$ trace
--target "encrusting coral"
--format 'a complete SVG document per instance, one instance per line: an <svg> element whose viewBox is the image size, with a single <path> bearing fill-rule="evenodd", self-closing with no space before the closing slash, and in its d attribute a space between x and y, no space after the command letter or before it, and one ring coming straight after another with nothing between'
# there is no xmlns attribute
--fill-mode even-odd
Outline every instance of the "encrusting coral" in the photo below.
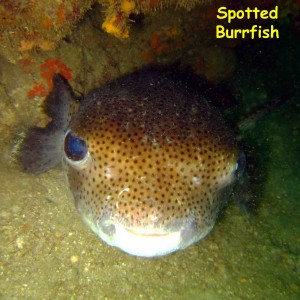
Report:
<svg viewBox="0 0 300 300"><path fill-rule="evenodd" d="M147 13L163 7L172 6L185 7L189 9L197 3L207 2L210 0L193 0L195 1L175 0L164 1L158 0L149 0L145 1L137 0L80 0L58 1L44 0L46 1L20 0L6 0L0 2L0 55L6 57L9 61L14 62L26 58L26 53L34 49L38 49L44 51L54 50L62 38L71 33L76 24L93 5L98 2L103 5L104 17L102 27L107 33L111 34L120 39L129 37L130 14Z"/></svg>
<svg viewBox="0 0 300 300"><path fill-rule="evenodd" d="M35 48L44 51L54 50L62 39L71 33L78 21L82 19L87 10L91 9L93 4L98 3L102 5L102 10L104 14L104 20L99 19L99 24L101 21L103 30L119 39L125 39L129 37L130 33L130 25L133 21L130 16L140 14L149 14L158 10L181 9L190 10L197 5L211 5L215 8L225 5L237 6L236 1L212 0L74 0L64 1L60 0L56 1L47 0L43 1L25 0L5 0L0 2L0 55L6 57L9 61L14 62L26 58L26 54ZM293 7L299 7L299 1L295 0L284 1L282 0L277 3L289 11L293 11ZM270 0L261 1L255 0L250 4L253 6L266 6L274 5L274 1ZM238 6L248 5L248 1L240 1Z"/></svg>

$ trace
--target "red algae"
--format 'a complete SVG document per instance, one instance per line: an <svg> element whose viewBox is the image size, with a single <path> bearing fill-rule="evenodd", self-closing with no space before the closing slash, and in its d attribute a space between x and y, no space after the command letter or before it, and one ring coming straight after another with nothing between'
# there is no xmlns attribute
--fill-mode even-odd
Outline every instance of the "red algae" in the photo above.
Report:
<svg viewBox="0 0 300 300"><path fill-rule="evenodd" d="M40 67L41 73L41 77L45 79L48 85L49 89L52 89L52 78L55 73L59 73L69 80L73 78L71 71L71 69L58 59L46 59L45 63Z"/></svg>
<svg viewBox="0 0 300 300"><path fill-rule="evenodd" d="M48 95L48 94L52 88L53 85L52 78L55 73L59 73L69 80L73 78L73 76L70 68L63 63L63 62L58 59L46 59L44 63L40 66L41 76L46 82L46 86L43 82L35 82L34 85L33 89L30 90L27 94L29 98L32 98L36 96L44 96Z"/></svg>
<svg viewBox="0 0 300 300"><path fill-rule="evenodd" d="M40 82L35 82L34 85L33 89L30 90L27 94L29 98L32 98L36 96L46 96L48 93L44 84Z"/></svg>

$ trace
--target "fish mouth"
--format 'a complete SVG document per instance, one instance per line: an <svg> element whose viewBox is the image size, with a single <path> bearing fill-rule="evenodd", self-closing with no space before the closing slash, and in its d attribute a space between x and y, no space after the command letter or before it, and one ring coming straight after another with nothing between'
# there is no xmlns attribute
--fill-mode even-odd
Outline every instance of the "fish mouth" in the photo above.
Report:
<svg viewBox="0 0 300 300"><path fill-rule="evenodd" d="M131 235L140 236L157 237L165 237L169 235L171 233L166 233L150 232L146 232L142 230L136 229L125 228L126 231Z"/></svg>
<svg viewBox="0 0 300 300"><path fill-rule="evenodd" d="M109 245L116 247L125 252L132 255L144 257L156 257L166 255L176 251L184 249L205 237L211 231L212 225L204 230L200 230L195 226L195 222L191 222L187 220L182 220L177 222L176 226L168 226L156 228L129 227L111 220L100 221L97 224L97 226L90 226L95 233L105 242Z"/></svg>
<svg viewBox="0 0 300 300"><path fill-rule="evenodd" d="M178 250L178 246L181 240L181 230L173 232L160 232L151 230L145 231L144 229L136 228L127 228L119 224L110 224L109 227L103 228L99 228L98 234L102 240L104 240L108 244L117 247L123 251L130 254L138 256L148 257L152 257L165 255Z"/></svg>

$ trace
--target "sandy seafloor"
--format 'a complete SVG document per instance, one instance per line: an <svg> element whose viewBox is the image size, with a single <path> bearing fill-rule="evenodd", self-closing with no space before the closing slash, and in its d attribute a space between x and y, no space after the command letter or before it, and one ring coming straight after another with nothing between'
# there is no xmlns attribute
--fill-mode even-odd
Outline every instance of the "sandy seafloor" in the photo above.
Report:
<svg viewBox="0 0 300 300"><path fill-rule="evenodd" d="M230 202L214 229L205 239L183 251L164 257L152 259L134 257L106 245L82 222L74 207L72 197L66 185L63 171L58 167L38 176L24 173L14 164L9 163L11 154L11 146L7 141L1 146L2 152L0 170L0 299L204 299L300 299L300 162L299 157L300 115L299 98L293 97L290 101L255 124L255 126L242 133L244 142L257 159L256 172L259 179L257 184L259 191L257 195L253 195L258 203L257 214L245 214L234 202ZM237 73L231 80L231 86L247 94L246 101L260 93L258 86L265 86L266 91L275 90L279 93L286 89L296 87L291 82L300 75L294 49L300 38L294 38L278 52L283 61L267 70L268 76L260 73L265 67L253 67L249 60L252 56L251 51L247 55L247 47L242 48L244 63L237 67ZM262 54L270 52L260 44L256 50ZM292 63L288 64L284 58L290 57Z"/></svg>

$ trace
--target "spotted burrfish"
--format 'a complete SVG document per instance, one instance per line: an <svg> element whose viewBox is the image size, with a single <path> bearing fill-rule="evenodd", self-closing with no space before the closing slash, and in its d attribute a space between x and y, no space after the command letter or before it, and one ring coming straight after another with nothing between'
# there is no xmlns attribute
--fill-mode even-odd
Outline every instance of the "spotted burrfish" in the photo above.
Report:
<svg viewBox="0 0 300 300"><path fill-rule="evenodd" d="M53 78L53 90L45 101L44 111L51 117L51 122L44 128L32 127L23 142L20 152L20 159L25 171L39 173L46 171L62 161L63 168L78 211L84 221L103 241L132 255L148 257L162 256L190 246L205 237L212 229L220 212L226 203L233 184L242 171L245 160L233 133L220 112L198 89L162 70L145 69L120 78L92 92L81 99L76 98L67 80L57 73Z"/></svg>

